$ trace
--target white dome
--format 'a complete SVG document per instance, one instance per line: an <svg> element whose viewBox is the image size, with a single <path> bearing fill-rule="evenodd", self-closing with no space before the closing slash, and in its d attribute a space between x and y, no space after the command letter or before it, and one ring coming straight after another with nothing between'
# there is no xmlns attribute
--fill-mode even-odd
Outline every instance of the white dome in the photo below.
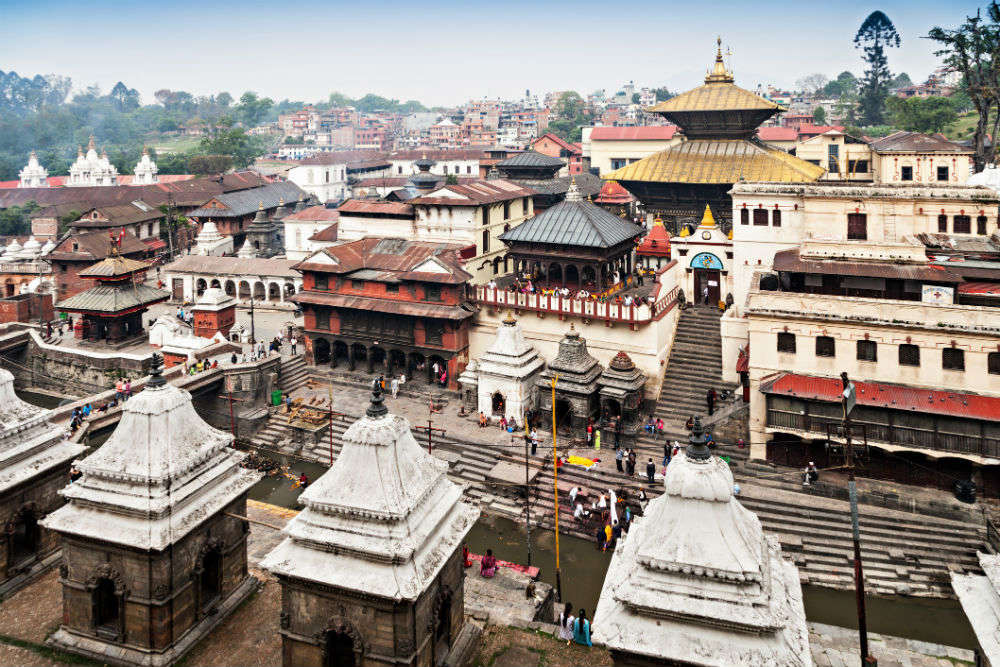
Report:
<svg viewBox="0 0 1000 667"><path fill-rule="evenodd" d="M45 255L55 249L56 245L50 238L42 247L41 250L41 254Z"/></svg>
<svg viewBox="0 0 1000 667"><path fill-rule="evenodd" d="M966 185L975 186L984 186L990 188L999 193L1000 193L1000 169L994 164L988 164L984 170L969 177Z"/></svg>
<svg viewBox="0 0 1000 667"><path fill-rule="evenodd" d="M20 253L23 248L15 238L6 248L2 257L2 258L7 260L14 259L17 254Z"/></svg>

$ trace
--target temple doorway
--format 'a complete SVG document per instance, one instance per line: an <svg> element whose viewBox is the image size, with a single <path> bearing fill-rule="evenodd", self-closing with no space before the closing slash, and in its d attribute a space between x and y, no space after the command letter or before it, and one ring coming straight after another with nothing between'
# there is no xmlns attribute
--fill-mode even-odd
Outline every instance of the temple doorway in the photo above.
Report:
<svg viewBox="0 0 1000 667"><path fill-rule="evenodd" d="M329 342L325 339L321 338L317 338L314 342L314 360L315 364L324 364L329 362L331 351Z"/></svg>
<svg viewBox="0 0 1000 667"><path fill-rule="evenodd" d="M98 629L113 632L117 632L120 611L118 597L115 590L114 582L108 578L99 579L93 592L93 602L94 624Z"/></svg>
<svg viewBox="0 0 1000 667"><path fill-rule="evenodd" d="M39 530L37 520L33 511L26 509L18 514L12 528L9 532L11 552L9 562L14 565L30 559L36 555L39 539Z"/></svg>
<svg viewBox="0 0 1000 667"><path fill-rule="evenodd" d="M557 430L562 429L570 429L572 426L573 411L571 403L567 400L563 399L557 399L554 405L556 425Z"/></svg>
<svg viewBox="0 0 1000 667"><path fill-rule="evenodd" d="M332 631L326 632L324 667L355 667L356 663L353 640L348 634Z"/></svg>
<svg viewBox="0 0 1000 667"><path fill-rule="evenodd" d="M720 300L721 291L720 286L720 271L709 269L694 269L694 290L698 303L705 304L704 289L708 288L708 301L709 305L715 306Z"/></svg>
<svg viewBox="0 0 1000 667"><path fill-rule="evenodd" d="M492 399L492 411L493 415L498 415L502 416L505 415L505 406L506 402L504 396L498 391L493 394Z"/></svg>
<svg viewBox="0 0 1000 667"><path fill-rule="evenodd" d="M206 553L203 559L202 570L200 577L201 591L201 601L203 609L210 607L220 597L221 591L221 555L218 549L212 549Z"/></svg>

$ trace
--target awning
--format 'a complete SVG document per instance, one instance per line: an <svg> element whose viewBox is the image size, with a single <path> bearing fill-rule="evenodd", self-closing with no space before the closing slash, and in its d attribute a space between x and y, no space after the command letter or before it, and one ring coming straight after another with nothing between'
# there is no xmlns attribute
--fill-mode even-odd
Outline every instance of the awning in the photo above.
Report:
<svg viewBox="0 0 1000 667"><path fill-rule="evenodd" d="M146 239L142 241L144 242L149 250L158 250L166 247L167 243L161 239Z"/></svg>
<svg viewBox="0 0 1000 667"><path fill-rule="evenodd" d="M979 295L981 296L1000 297L1000 283L982 282L967 282L959 284L958 288L959 294Z"/></svg>
<svg viewBox="0 0 1000 667"><path fill-rule="evenodd" d="M884 383L855 381L857 405L989 421L1000 421L1000 397L992 397L975 394L923 389L914 387ZM785 373L762 385L760 391L766 394L779 395L817 401L840 403L842 399L842 384L839 378L821 377Z"/></svg>
<svg viewBox="0 0 1000 667"><path fill-rule="evenodd" d="M772 270L782 272L898 279L934 283L961 283L962 278L944 267L934 264L898 264L890 262L856 261L824 259L801 258L798 248L776 252L772 262Z"/></svg>

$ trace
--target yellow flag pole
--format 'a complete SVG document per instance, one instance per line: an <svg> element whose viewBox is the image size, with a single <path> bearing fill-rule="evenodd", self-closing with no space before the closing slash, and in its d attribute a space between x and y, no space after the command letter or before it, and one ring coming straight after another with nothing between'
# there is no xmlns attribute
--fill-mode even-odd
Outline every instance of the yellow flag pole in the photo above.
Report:
<svg viewBox="0 0 1000 667"><path fill-rule="evenodd" d="M553 454L554 472L554 496L555 518L555 567L557 590L557 600L561 602L561 584L560 561L559 538L559 508L558 485L558 463L557 442L555 389L558 378L558 374L554 374L551 383L551 399Z"/></svg>

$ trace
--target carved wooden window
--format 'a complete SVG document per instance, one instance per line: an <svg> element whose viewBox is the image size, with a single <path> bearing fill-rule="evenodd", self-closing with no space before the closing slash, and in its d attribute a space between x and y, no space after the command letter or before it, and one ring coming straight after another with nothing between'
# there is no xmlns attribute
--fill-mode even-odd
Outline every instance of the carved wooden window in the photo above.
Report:
<svg viewBox="0 0 1000 667"><path fill-rule="evenodd" d="M963 371L965 370L964 355L964 350L957 348L944 348L942 351L942 369Z"/></svg>
<svg viewBox="0 0 1000 667"><path fill-rule="evenodd" d="M758 208L753 210L753 224L756 226L767 226L768 222L768 214L766 209Z"/></svg>
<svg viewBox="0 0 1000 667"><path fill-rule="evenodd" d="M772 226L777 227L781 227L782 223L782 214L780 209L774 209L772 212Z"/></svg>
<svg viewBox="0 0 1000 667"><path fill-rule="evenodd" d="M867 215L859 213L848 213L847 239L851 240L867 240Z"/></svg>
<svg viewBox="0 0 1000 667"><path fill-rule="evenodd" d="M796 342L794 333L781 332L777 334L777 351L779 352L796 353Z"/></svg>
<svg viewBox="0 0 1000 667"><path fill-rule="evenodd" d="M875 341L867 340L857 340L857 360L873 362L877 361L877 344Z"/></svg>
<svg viewBox="0 0 1000 667"><path fill-rule="evenodd" d="M319 290L329 290L329 282L328 275L319 273L314 275L314 289Z"/></svg>
<svg viewBox="0 0 1000 667"><path fill-rule="evenodd" d="M899 365L904 366L920 366L920 349L917 345L909 344L901 344L899 347Z"/></svg>
<svg viewBox="0 0 1000 667"><path fill-rule="evenodd" d="M993 352L988 354L988 374L1000 375L1000 352Z"/></svg>
<svg viewBox="0 0 1000 667"><path fill-rule="evenodd" d="M987 216L977 216L976 221L977 225L977 229L976 233L979 235L987 235Z"/></svg>
<svg viewBox="0 0 1000 667"><path fill-rule="evenodd" d="M953 217L953 233L958 234L971 234L971 217L967 215L957 215Z"/></svg>

